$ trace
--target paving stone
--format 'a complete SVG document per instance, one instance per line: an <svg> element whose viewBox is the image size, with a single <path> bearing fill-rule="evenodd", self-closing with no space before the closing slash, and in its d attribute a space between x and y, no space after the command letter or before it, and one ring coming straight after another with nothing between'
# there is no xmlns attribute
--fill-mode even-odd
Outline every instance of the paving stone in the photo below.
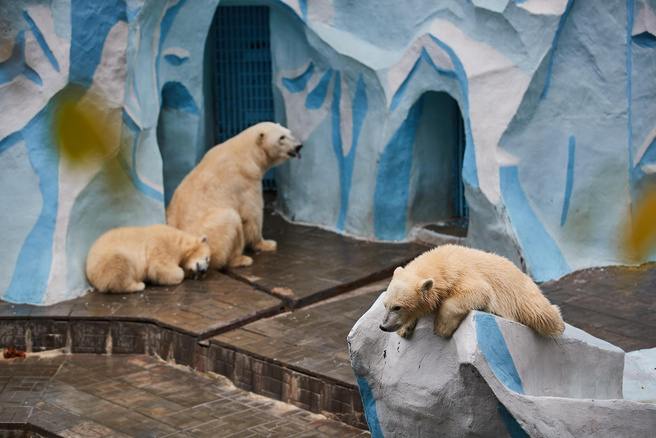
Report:
<svg viewBox="0 0 656 438"><path fill-rule="evenodd" d="M285 365L306 371L311 374L325 376L345 384L356 385L348 357L346 338L351 328L357 320L371 305L387 285L389 280L385 279L324 302L273 317L259 320L232 331L215 336L212 340L259 357L271 358Z"/></svg>
<svg viewBox="0 0 656 438"><path fill-rule="evenodd" d="M82 437L87 438L126 438L130 435L123 434L92 421L86 420L80 422L69 428L58 432L58 435L64 438L78 438Z"/></svg>
<svg viewBox="0 0 656 438"><path fill-rule="evenodd" d="M314 227L291 224L267 209L265 215L263 234L266 238L276 240L278 244L277 251L255 254L253 265L245 268L233 269L231 274L246 281L250 282L275 294L293 305L309 304L391 274L396 266L403 264L429 248L422 245L409 243L397 244L372 242L354 239Z"/></svg>
<svg viewBox="0 0 656 438"><path fill-rule="evenodd" d="M615 267L597 268L578 271L555 281L542 284L541 288L547 297L556 304L560 305L564 318L567 322L628 351L644 348L652 348L656 343L656 302L653 297L653 292L656 288L656 264L646 264L639 267Z"/></svg>
<svg viewBox="0 0 656 438"><path fill-rule="evenodd" d="M61 437L191 436L196 437L237 436L291 436L316 431L337 436L359 436L362 431L319 416L300 412L297 408L237 389L226 379L209 377L163 363L147 356L105 356L81 354L42 359L15 359L0 363L4 385L0 397L0 422L24 429L29 424ZM18 391L41 396L30 407L14 403L13 394ZM71 377L76 374L83 377L77 380Z"/></svg>
<svg viewBox="0 0 656 438"><path fill-rule="evenodd" d="M19 318L33 315L39 319L38 330L32 338L39 349L60 348L65 345L67 325L65 321L53 321L53 319L72 319L73 352L82 353L101 353L105 351L109 319L117 322L111 324L112 338L116 339L116 353L145 353L147 335L142 326L128 323L131 321L155 322L195 336L216 332L262 315L272 315L282 309L282 302L268 294L218 272L212 272L203 280L188 280L175 287L149 287L144 292L135 294L105 294L94 292L67 302L44 307L11 304L0 301L0 319L5 319L0 328L0 346L12 346L25 350L25 333L29 323Z"/></svg>

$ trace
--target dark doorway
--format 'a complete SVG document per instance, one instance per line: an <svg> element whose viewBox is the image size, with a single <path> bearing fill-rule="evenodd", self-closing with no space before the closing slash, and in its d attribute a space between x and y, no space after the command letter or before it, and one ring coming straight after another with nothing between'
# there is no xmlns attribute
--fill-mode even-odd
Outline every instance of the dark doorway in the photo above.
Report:
<svg viewBox="0 0 656 438"><path fill-rule="evenodd" d="M214 97L215 127L214 132L216 143L221 143L258 122L274 120L269 15L269 8L265 6L218 6L214 20L215 50ZM263 182L265 189L275 189L274 175L270 171L265 177Z"/></svg>
<svg viewBox="0 0 656 438"><path fill-rule="evenodd" d="M463 118L456 100L445 92L425 92L414 105L420 105L421 113L417 127L413 156L413 164L411 182L411 196L410 219L413 224L422 225L433 231L464 237L467 233L468 213L462 177L462 171L466 138L465 137Z"/></svg>

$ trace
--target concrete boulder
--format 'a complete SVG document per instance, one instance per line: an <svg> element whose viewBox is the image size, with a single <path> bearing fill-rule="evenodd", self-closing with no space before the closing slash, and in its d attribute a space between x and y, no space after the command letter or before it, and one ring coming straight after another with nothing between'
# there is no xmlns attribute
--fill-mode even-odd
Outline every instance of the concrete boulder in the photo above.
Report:
<svg viewBox="0 0 656 438"><path fill-rule="evenodd" d="M432 334L432 316L420 320L412 339L406 340L393 333L385 333L378 328L384 312L381 296L355 325L348 336L351 362L360 390L368 423L374 437L412 436L559 437L649 437L656 431L656 407L653 387L639 381L654 372L656 354L649 350L627 354L619 348L568 325L562 337L555 339L542 338L523 325L481 312L472 311L449 340Z"/></svg>

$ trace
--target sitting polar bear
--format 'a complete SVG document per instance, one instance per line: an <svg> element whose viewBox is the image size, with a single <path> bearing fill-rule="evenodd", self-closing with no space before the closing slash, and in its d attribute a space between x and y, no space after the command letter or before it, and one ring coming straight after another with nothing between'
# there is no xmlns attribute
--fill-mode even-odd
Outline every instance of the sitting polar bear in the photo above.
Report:
<svg viewBox="0 0 656 438"><path fill-rule="evenodd" d="M201 274L207 271L210 258L210 250L206 237L198 237L162 224L142 227L127 227L113 229L103 234L92 246L87 256L86 273L89 282L100 292L130 293L145 289L144 280L154 284L167 285L174 285L182 282L186 274Z"/></svg>
<svg viewBox="0 0 656 438"><path fill-rule="evenodd" d="M218 270L226 266L235 267L252 265L252 258L242 254L246 245L257 251L275 251L277 244L272 240L264 240L262 236L263 208L262 177L268 169L293 157L299 157L302 146L286 127L271 122L263 122L250 127L234 137L212 148L201 161L183 180L176 190L167 209L167 224L196 235L207 235L212 252L211 267Z"/></svg>
<svg viewBox="0 0 656 438"><path fill-rule="evenodd" d="M434 330L437 335L450 337L470 310L481 310L522 323L544 336L556 336L563 333L565 326L558 307L550 303L534 282L511 262L503 257L475 249L454 245L444 245L426 252L413 260L404 268L398 266L384 296L384 304L387 311L380 328L384 331L396 331L401 337L411 337L418 319L425 315L434 313Z"/></svg>

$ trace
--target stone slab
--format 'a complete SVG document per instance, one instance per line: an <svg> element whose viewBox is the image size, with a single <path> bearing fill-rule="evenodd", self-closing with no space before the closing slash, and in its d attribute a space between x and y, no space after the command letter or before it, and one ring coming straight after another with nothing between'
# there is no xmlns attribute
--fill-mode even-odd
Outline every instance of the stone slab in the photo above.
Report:
<svg viewBox="0 0 656 438"><path fill-rule="evenodd" d="M485 313L472 311L462 322L450 339L434 335L432 317L421 318L411 339L403 339L395 333L382 332L378 327L385 313L381 296L354 326L348 337L352 364L363 399L363 405L373 437L406 437L410 429L415 436L429 435L438 429L443 436L584 437L612 437L616 436L651 437L656 426L656 404L623 399L622 392L625 352L619 348L569 325L562 336L555 338L543 338L524 325Z"/></svg>
<svg viewBox="0 0 656 438"><path fill-rule="evenodd" d="M155 436L213 437L218 436L330 436L361 437L368 436L367 432L294 407L240 390L223 377L213 378L162 362L148 356L106 356L81 354L43 358L14 359L0 362L0 375L4 383L0 393L0 436L11 422L14 428L27 430L31 427L46 431L49 436L110 436L114 437Z"/></svg>
<svg viewBox="0 0 656 438"><path fill-rule="evenodd" d="M248 321L279 312L283 306L281 300L221 273L211 272L203 280L187 280L176 287L148 287L143 293L129 294L105 294L94 292L66 302L44 307L25 305L17 305L0 301L0 319L37 318L85 320L149 321L197 336L201 336L229 329Z"/></svg>
<svg viewBox="0 0 656 438"><path fill-rule="evenodd" d="M263 234L265 238L277 240L278 248L276 252L254 254L254 264L250 267L231 270L231 275L240 278L281 298L294 307L309 304L388 276L396 266L404 264L429 248L415 243L383 243L358 240L317 228L289 223L281 217L266 210Z"/></svg>
<svg viewBox="0 0 656 438"><path fill-rule="evenodd" d="M563 316L566 321L596 336L619 346L627 351L648 348L656 346L656 301L653 294L656 289L656 264L646 264L639 267L610 267L581 270L555 281L542 284L541 289L550 300L561 307Z"/></svg>
<svg viewBox="0 0 656 438"><path fill-rule="evenodd" d="M260 358L273 360L284 365L308 374L352 385L356 384L349 360L346 338L352 326L371 305L386 287L389 281L385 279L329 300L269 318L259 320L228 332L216 336L211 340Z"/></svg>

